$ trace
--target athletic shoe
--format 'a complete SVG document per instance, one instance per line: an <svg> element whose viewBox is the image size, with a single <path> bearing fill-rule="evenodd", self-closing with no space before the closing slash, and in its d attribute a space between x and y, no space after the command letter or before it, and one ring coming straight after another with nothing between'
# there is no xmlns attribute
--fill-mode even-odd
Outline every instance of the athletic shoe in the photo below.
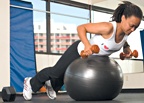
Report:
<svg viewBox="0 0 144 103"><path fill-rule="evenodd" d="M53 88L51 84L50 80L49 80L45 82L45 84L47 95L50 99L56 99L56 93Z"/></svg>
<svg viewBox="0 0 144 103"><path fill-rule="evenodd" d="M24 80L24 85L23 92L23 96L25 100L31 100L32 98L32 91L30 83L31 77L26 77Z"/></svg>

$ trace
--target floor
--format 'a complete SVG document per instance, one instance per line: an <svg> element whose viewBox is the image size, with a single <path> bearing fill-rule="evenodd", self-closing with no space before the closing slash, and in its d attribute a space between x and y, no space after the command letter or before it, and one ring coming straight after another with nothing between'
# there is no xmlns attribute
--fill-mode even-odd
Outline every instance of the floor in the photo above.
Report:
<svg viewBox="0 0 144 103"><path fill-rule="evenodd" d="M51 100L47 97L45 93L42 93L38 94L34 94L32 100L30 101L23 100L25 99L20 94L16 96L16 97L15 101L11 102L12 103L144 103L144 93L120 93L115 99L108 101L76 101L71 98L67 93L60 93L57 95L57 99L55 100ZM0 95L0 103L3 103L3 101ZM6 101L5 103L7 103Z"/></svg>

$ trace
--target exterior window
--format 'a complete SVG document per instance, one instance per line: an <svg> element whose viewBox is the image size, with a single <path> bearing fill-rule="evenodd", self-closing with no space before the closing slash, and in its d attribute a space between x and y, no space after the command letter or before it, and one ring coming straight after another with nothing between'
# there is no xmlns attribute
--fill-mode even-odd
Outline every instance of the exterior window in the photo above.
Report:
<svg viewBox="0 0 144 103"><path fill-rule="evenodd" d="M47 42L45 41L47 40L46 37L47 39L46 32L46 12L45 14L46 8L46 1L40 0L22 0L24 1L31 2L33 6L33 8L28 8L29 10L33 10L33 21L34 31L35 51L38 52L47 52L46 49L47 51L47 46L45 46ZM41 42L44 41L46 42ZM45 48L40 48L43 47Z"/></svg>
<svg viewBox="0 0 144 103"><path fill-rule="evenodd" d="M50 22L51 30L50 29L51 33L51 34L55 34L53 35L53 39L51 36L50 44L52 45L56 45L58 46L54 46L50 48L51 53L62 53L60 54L64 53L67 48L74 42L80 39L78 38L80 37L78 37L76 29L78 25L85 23L87 23L90 21L87 19L82 19L85 18L90 18L88 17L89 11L88 9L84 9L76 7L69 6L61 4L51 2L50 4L51 6L50 5L51 9L50 7L51 12L56 12L62 14L66 14L64 15L60 15L52 14L50 15L51 19L51 24ZM78 17L82 17L83 18L78 18ZM74 35L76 36L73 36Z"/></svg>

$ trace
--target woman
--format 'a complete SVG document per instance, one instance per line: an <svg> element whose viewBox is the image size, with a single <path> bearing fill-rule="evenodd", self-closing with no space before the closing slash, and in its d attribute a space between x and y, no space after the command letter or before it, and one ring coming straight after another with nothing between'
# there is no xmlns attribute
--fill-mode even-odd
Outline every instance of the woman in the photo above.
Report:
<svg viewBox="0 0 144 103"><path fill-rule="evenodd" d="M132 53L130 47L127 42L127 38L139 25L143 16L142 11L139 7L135 5L130 2L124 1L122 5L121 3L114 12L114 13L112 17L112 22L107 22L91 23L80 25L77 29L80 40L72 44L53 67L48 67L43 69L34 76L33 78L29 77L25 78L24 83L23 95L26 100L31 100L32 98L32 92L36 92L44 85L46 86L47 90L47 94L51 100L56 98L56 94L63 84L64 74L66 70L70 63L71 63L76 59L80 57L80 53L83 49L85 55L106 55L108 56L115 52L119 50L123 47L123 50L126 55L127 58L130 58ZM93 44L97 44L100 49L99 53L96 53L92 54L91 48ZM94 34L95 34L95 36L89 40L86 36L87 31L88 32Z"/></svg>

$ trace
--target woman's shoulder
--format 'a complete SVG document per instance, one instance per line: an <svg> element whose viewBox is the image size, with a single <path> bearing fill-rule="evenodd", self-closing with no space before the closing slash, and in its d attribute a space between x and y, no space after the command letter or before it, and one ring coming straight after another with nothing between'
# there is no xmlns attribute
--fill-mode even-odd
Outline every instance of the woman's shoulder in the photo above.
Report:
<svg viewBox="0 0 144 103"><path fill-rule="evenodd" d="M100 22L99 24L102 26L99 26L103 28L103 31L105 31L107 35L108 34L111 33L113 30L113 26L114 26L112 22Z"/></svg>
<svg viewBox="0 0 144 103"><path fill-rule="evenodd" d="M108 29L113 27L113 24L115 23L111 22L100 22L98 23L100 27L101 26L104 28L108 28Z"/></svg>
<svg viewBox="0 0 144 103"><path fill-rule="evenodd" d="M100 22L106 27L113 28L111 27L116 26L116 22Z"/></svg>

